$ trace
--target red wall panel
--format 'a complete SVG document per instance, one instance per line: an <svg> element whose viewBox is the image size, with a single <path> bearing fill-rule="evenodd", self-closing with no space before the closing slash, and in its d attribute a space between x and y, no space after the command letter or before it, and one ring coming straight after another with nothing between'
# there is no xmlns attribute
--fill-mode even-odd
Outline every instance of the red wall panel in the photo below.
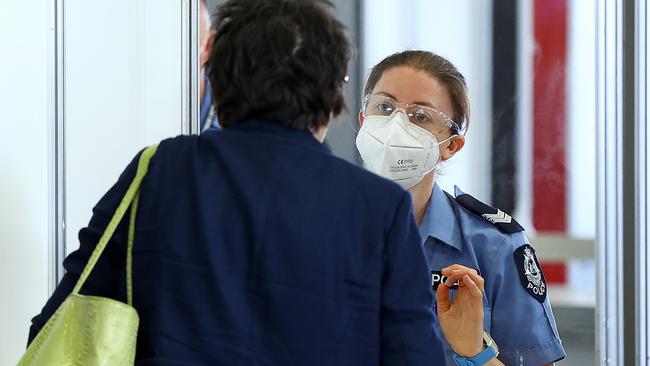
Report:
<svg viewBox="0 0 650 366"><path fill-rule="evenodd" d="M566 228L566 133L567 129L566 116L567 16L567 0L534 0L534 33L536 44L534 60L533 121L533 221L536 230L543 232L565 232Z"/></svg>

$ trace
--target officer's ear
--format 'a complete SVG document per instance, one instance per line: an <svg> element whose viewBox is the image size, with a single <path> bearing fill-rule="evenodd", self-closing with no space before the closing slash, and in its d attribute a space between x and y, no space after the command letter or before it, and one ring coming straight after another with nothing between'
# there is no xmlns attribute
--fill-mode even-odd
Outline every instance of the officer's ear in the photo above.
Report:
<svg viewBox="0 0 650 366"><path fill-rule="evenodd" d="M441 160L445 161L449 159L464 147L465 141L465 136L461 135L456 136L446 143L446 146L442 149L441 156Z"/></svg>
<svg viewBox="0 0 650 366"><path fill-rule="evenodd" d="M361 111L359 111L358 118L359 126L360 128L363 124L364 120L363 112Z"/></svg>

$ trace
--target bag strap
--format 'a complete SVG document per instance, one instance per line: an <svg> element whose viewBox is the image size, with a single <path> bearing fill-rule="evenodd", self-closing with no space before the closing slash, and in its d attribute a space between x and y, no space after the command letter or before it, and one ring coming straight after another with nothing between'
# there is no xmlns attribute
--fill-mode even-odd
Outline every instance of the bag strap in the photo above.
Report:
<svg viewBox="0 0 650 366"><path fill-rule="evenodd" d="M75 286L71 294L75 295L79 293L100 257L108 243L125 214L130 205L132 207L129 224L126 271L127 271L127 303L132 306L132 250L134 238L135 226L135 220L137 211L140 186L143 179L146 175L148 170L150 161L157 149L157 144L148 147L143 151L139 159L137 170L134 178L123 198L90 257Z"/></svg>
<svg viewBox="0 0 650 366"><path fill-rule="evenodd" d="M132 287L132 251L134 240L135 227L135 223L137 212L140 193L140 190L138 190L135 195L135 196L131 205L131 213L130 217L127 247L126 274L127 303L132 306L133 302Z"/></svg>

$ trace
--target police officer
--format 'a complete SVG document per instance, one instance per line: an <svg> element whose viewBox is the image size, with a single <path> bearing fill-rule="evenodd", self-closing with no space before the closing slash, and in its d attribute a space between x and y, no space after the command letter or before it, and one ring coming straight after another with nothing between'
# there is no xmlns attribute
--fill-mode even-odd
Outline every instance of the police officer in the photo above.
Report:
<svg viewBox="0 0 650 366"><path fill-rule="evenodd" d="M464 133L469 116L469 101L465 79L450 62L442 57L425 51L406 51L389 56L372 69L364 89L363 106L359 116L361 126L356 142L366 168L398 183L412 194L415 215L431 272L433 289L440 293L440 284L448 281L446 277L463 267L454 264L472 268L484 278L484 327L499 347L498 360L507 365L527 365L538 366L550 364L565 357L548 298L546 283L534 250L520 225L507 214L484 204L456 188L453 196L441 190L435 182L436 167L439 162L447 160L464 147L465 140ZM455 354L447 343L446 348L448 365L469 361ZM446 305L443 310L438 302L440 321L445 320ZM442 331L447 339L454 336L443 326Z"/></svg>

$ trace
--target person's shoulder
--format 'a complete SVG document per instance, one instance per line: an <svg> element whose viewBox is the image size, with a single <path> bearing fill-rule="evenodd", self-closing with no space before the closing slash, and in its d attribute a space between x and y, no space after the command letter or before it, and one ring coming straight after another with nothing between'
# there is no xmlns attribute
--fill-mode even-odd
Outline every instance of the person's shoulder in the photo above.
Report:
<svg viewBox="0 0 650 366"><path fill-rule="evenodd" d="M310 158L318 160L317 164L326 171L330 177L337 180L341 179L356 193L365 196L387 199L391 197L403 197L407 192L397 184L365 169L358 165L324 150L314 149L305 149L303 153L308 154ZM228 135L236 132L219 129L209 129L198 135L181 135L165 139L159 143L158 152L162 152L166 155L170 154L175 156L184 152L194 152L204 145L218 144L226 142Z"/></svg>
<svg viewBox="0 0 650 366"><path fill-rule="evenodd" d="M198 149L199 136L195 135L178 135L180 136L171 137L161 140L144 148L142 151L153 145L158 145L153 156L152 156L147 175L149 176L158 174L162 171L177 171L178 167L187 166Z"/></svg>
<svg viewBox="0 0 650 366"><path fill-rule="evenodd" d="M215 138L214 133L219 133L219 130L212 131L208 130L199 135L179 135L174 137L170 137L162 140L158 143L158 147L156 155L161 157L164 156L172 160L181 160L192 156L201 154L201 150L205 150L206 143Z"/></svg>
<svg viewBox="0 0 650 366"><path fill-rule="evenodd" d="M378 175L358 165L353 164L336 156L331 155L328 157L340 165L342 171L346 174L346 176L353 185L352 186L360 191L359 193L368 195L372 197L384 198L393 197L403 197L408 194L401 186L394 182Z"/></svg>
<svg viewBox="0 0 650 366"><path fill-rule="evenodd" d="M157 152L166 153L172 152L173 153L177 153L181 151L197 144L201 135L179 135L174 137L170 137L162 140L158 143L158 148Z"/></svg>
<svg viewBox="0 0 650 366"><path fill-rule="evenodd" d="M482 223L482 227L490 228L505 235L516 235L524 231L524 228L513 218L507 213L497 208L493 207L462 191L456 185L454 191L454 197L447 193L455 204L462 210L460 211L478 223Z"/></svg>
<svg viewBox="0 0 650 366"><path fill-rule="evenodd" d="M329 184L343 187L345 200L351 203L352 199L357 204L362 205L365 211L373 214L381 212L394 212L399 205L411 205L410 196L407 191L396 183L367 170L361 166L337 156L328 153L321 155L320 165L327 173L327 179L330 179Z"/></svg>
<svg viewBox="0 0 650 366"><path fill-rule="evenodd" d="M482 269L483 275L489 278L495 273L502 273L506 271L518 272L524 283L528 277L522 263L528 263L529 268L540 268L534 249L522 226L508 214L499 209L486 204L455 187L455 197L448 195L459 206L461 213L461 220L466 237L476 254L479 261L483 261ZM538 288L536 293L530 292L533 296L543 301L541 294L545 292ZM531 290L526 281L526 290ZM541 281L536 286L541 286Z"/></svg>
<svg viewBox="0 0 650 366"><path fill-rule="evenodd" d="M464 232L477 250L499 251L503 253L512 253L523 244L529 244L524 228L509 214L500 209L487 204L461 190L456 186L454 190L454 195L447 193L450 199L458 209ZM481 240L473 240L475 236ZM509 248L503 250L505 245Z"/></svg>

